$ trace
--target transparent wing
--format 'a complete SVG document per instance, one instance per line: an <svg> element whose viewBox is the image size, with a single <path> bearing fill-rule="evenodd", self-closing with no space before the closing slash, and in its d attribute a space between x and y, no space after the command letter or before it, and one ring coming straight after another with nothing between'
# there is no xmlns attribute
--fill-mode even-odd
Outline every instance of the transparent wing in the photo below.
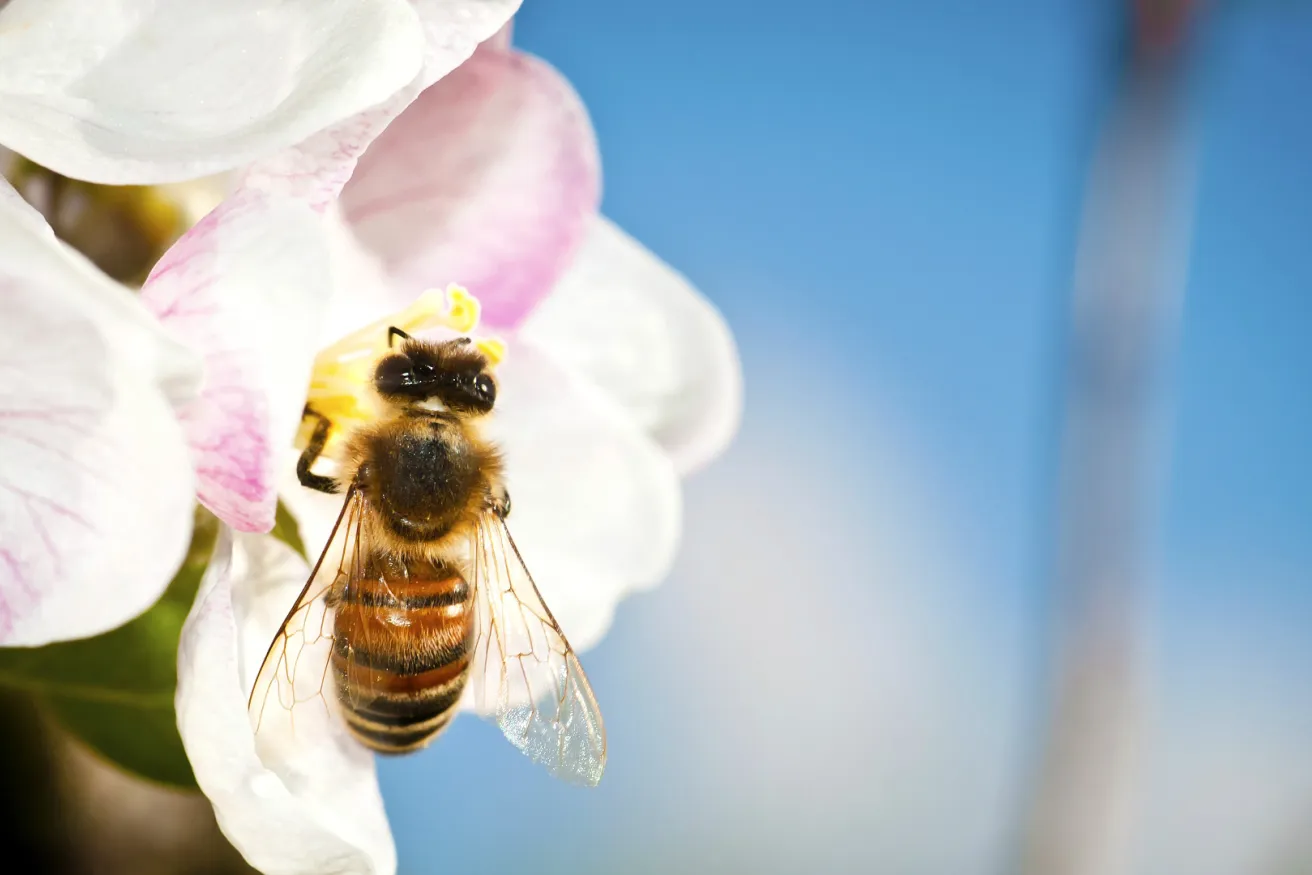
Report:
<svg viewBox="0 0 1312 875"><path fill-rule="evenodd" d="M365 509L365 496L352 485L327 545L296 601L272 641L252 688L247 708L258 742L281 744L297 734L297 723L302 724L302 734L320 732L325 716L335 722L337 693L332 671L334 607L351 580L358 578L361 561L360 529Z"/></svg>
<svg viewBox="0 0 1312 875"><path fill-rule="evenodd" d="M502 519L489 512L479 524L473 541L471 565L476 593L476 640L469 684L480 715L495 719L508 740L534 761L545 766L552 775L575 784L597 785L606 761L606 738L599 707L583 670L554 617L544 603Z"/></svg>

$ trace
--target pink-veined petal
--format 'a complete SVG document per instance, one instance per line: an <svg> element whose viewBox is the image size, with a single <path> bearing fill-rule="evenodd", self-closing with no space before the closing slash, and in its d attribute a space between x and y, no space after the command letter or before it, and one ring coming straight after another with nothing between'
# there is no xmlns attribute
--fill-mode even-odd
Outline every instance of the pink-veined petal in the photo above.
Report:
<svg viewBox="0 0 1312 875"><path fill-rule="evenodd" d="M423 35L415 11L405 0L243 0L203 3L176 0L11 0L0 11L0 142L65 175L106 183L157 182L202 176L274 153L386 99L415 78L423 60Z"/></svg>
<svg viewBox="0 0 1312 875"><path fill-rule="evenodd" d="M679 274L610 221L598 216L570 268L551 294L521 327L521 333L592 379L614 398L671 454L682 474L698 468L723 451L738 428L742 402L741 367L732 336L720 313Z"/></svg>
<svg viewBox="0 0 1312 875"><path fill-rule="evenodd" d="M200 398L182 411L186 432L195 453L199 499L226 522L241 531L267 531L273 524L276 502L277 460L296 432L319 336L319 326L331 294L328 239L320 216L299 201L247 191L234 195L184 235L156 265L141 292L142 300L161 321L205 357L205 381Z"/></svg>
<svg viewBox="0 0 1312 875"><path fill-rule="evenodd" d="M467 60L479 44L496 33L516 12L522 0L414 0L424 35L424 63L418 76L385 101L251 167L242 181L244 187L298 197L320 211L336 200L367 146L426 88Z"/></svg>
<svg viewBox="0 0 1312 875"><path fill-rule="evenodd" d="M176 705L180 734L199 786L213 804L220 828L251 865L267 875L392 875L396 867L395 850L377 784L372 754L347 738L345 729L329 719L298 722L296 739L267 739L262 732L258 749L247 713L247 698L269 643L308 575L308 566L287 547L269 536L233 533L225 528L184 629L179 650Z"/></svg>
<svg viewBox="0 0 1312 875"><path fill-rule="evenodd" d="M0 646L33 645L96 634L120 625L148 608L164 591L187 548L191 529L194 483L187 447L173 406L193 396L200 377L200 361L168 336L127 290L108 280L83 258L57 241L45 221L6 185L0 186L0 441Z"/></svg>
<svg viewBox="0 0 1312 875"><path fill-rule="evenodd" d="M571 258L600 202L600 168L594 132L582 103L568 81L546 63L525 54L484 46L465 64L423 92L369 147L341 198L345 216L365 246L380 255L396 281L399 295L409 297L426 288L457 282L479 296L487 323L510 329L548 292Z"/></svg>

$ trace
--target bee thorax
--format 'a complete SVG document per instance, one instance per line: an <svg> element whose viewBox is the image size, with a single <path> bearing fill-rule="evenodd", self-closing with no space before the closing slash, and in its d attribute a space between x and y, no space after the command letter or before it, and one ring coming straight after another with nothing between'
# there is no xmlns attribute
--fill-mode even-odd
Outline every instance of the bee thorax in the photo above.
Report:
<svg viewBox="0 0 1312 875"><path fill-rule="evenodd" d="M439 540L468 519L475 496L485 493L488 487L488 461L493 455L464 427L425 417L406 417L381 424L360 435L356 454L363 459L356 478L389 534L408 542L430 542Z"/></svg>

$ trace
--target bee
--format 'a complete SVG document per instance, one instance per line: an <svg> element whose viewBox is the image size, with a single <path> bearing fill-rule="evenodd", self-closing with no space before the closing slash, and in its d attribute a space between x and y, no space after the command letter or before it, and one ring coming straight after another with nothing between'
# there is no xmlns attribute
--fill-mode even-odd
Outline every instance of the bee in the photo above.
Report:
<svg viewBox="0 0 1312 875"><path fill-rule="evenodd" d="M314 699L329 709L357 741L380 754L405 754L430 744L450 723L468 693L482 715L494 718L510 742L557 777L593 786L600 780L606 757L605 734L597 702L577 658L540 594L505 524L511 508L500 452L481 433L496 401L497 384L485 355L467 338L439 342L418 339L389 327L387 350L374 363L371 387L379 416L347 432L335 478L313 472L335 424L307 407L314 429L296 468L304 486L345 496L341 513L322 555L267 651L248 702L256 737Z"/></svg>

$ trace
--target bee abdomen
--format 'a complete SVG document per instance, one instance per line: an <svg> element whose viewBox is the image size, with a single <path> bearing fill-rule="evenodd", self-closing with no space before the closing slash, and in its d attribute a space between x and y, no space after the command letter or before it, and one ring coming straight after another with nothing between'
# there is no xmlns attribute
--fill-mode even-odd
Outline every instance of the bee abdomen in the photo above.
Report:
<svg viewBox="0 0 1312 875"><path fill-rule="evenodd" d="M467 681L473 625L472 591L464 579L448 569L430 569L442 576L394 579L383 577L354 581L346 587L336 611L333 668L347 726L363 744L381 753L405 753L427 744L452 720Z"/></svg>

